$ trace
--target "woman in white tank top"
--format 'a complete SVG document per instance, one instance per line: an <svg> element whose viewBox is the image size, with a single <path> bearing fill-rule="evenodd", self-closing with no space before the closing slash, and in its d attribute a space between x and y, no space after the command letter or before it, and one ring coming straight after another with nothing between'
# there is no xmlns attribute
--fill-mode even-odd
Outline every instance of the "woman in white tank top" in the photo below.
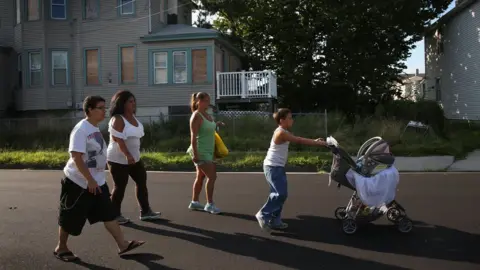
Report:
<svg viewBox="0 0 480 270"><path fill-rule="evenodd" d="M275 229L284 229L289 226L281 221L281 213L288 194L287 189L287 179L285 169L288 158L288 150L290 142L315 146L326 146L326 143L321 138L314 140L295 136L289 131L293 124L293 118L290 110L285 108L281 108L273 116L278 125L277 129L275 130L266 156L264 160L264 172L266 179L271 191L265 204L256 215L259 224L262 229L268 231Z"/></svg>
<svg viewBox="0 0 480 270"><path fill-rule="evenodd" d="M126 187L130 176L136 184L136 197L141 210L139 219L144 220L160 219L160 213L151 211L148 199L148 191L146 183L147 179L147 174L140 157L141 139L144 135L144 128L141 122L135 117L136 105L136 101L134 95L128 91L119 91L112 97L110 112L111 118L108 129L110 134L109 144L107 150L107 158L109 170L114 182L111 199L115 207L118 223L124 224L130 221L121 214L121 204L123 200Z"/></svg>

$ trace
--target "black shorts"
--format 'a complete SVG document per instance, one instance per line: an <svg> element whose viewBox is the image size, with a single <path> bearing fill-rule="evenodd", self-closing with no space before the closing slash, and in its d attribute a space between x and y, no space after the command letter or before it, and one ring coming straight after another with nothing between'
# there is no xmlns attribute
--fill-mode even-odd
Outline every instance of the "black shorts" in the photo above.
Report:
<svg viewBox="0 0 480 270"><path fill-rule="evenodd" d="M80 235L87 220L92 224L99 222L106 222L115 220L116 216L110 197L109 187L106 182L101 188L101 193L97 192L95 196L86 189L84 189L66 177L61 181L61 188L58 224L69 234L75 236Z"/></svg>

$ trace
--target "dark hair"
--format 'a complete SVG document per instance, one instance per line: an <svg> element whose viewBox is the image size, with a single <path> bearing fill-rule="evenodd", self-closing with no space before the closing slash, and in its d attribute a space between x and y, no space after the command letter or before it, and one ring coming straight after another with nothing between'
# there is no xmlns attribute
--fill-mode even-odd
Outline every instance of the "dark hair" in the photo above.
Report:
<svg viewBox="0 0 480 270"><path fill-rule="evenodd" d="M191 97L191 111L193 112L197 110L198 108L198 101L202 100L208 97L209 95L207 93L203 92L196 92L198 93L193 93Z"/></svg>
<svg viewBox="0 0 480 270"><path fill-rule="evenodd" d="M99 102L105 102L105 100L103 97L99 96L88 96L84 99L83 106L83 110L86 115L89 115L89 111L95 109Z"/></svg>
<svg viewBox="0 0 480 270"><path fill-rule="evenodd" d="M124 114L125 110L125 105L129 98L132 97L135 99L135 97L130 91L126 90L120 90L112 97L110 107L110 115L111 117L115 115L120 115Z"/></svg>
<svg viewBox="0 0 480 270"><path fill-rule="evenodd" d="M277 123L278 124L280 124L280 120L285 120L290 113L291 115L291 110L287 108L279 108L273 115L273 117Z"/></svg>

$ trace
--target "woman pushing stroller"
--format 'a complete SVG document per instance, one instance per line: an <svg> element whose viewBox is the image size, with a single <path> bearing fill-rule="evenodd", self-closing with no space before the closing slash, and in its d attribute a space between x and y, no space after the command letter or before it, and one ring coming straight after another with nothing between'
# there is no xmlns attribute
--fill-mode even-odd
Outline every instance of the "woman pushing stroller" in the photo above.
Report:
<svg viewBox="0 0 480 270"><path fill-rule="evenodd" d="M294 136L290 131L293 124L292 112L286 108L282 108L272 115L278 126L275 130L263 165L264 172L267 182L270 187L270 194L265 204L256 215L256 217L261 228L266 231L278 229L285 229L289 226L281 220L281 213L287 197L287 180L285 168L288 156L288 150L290 142L307 145L318 146L326 146L326 142L322 139L311 139Z"/></svg>

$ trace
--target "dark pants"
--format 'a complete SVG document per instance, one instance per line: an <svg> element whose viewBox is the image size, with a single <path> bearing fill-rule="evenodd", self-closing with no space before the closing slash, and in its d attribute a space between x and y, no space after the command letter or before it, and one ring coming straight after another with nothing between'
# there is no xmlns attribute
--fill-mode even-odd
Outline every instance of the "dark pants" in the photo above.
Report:
<svg viewBox="0 0 480 270"><path fill-rule="evenodd" d="M147 179L147 174L142 161L140 161L131 165L125 165L112 162L108 162L110 172L112 176L114 182L114 186L113 191L111 197L112 202L116 212L117 216L121 216L121 204L123 200L125 192L129 177L130 176L136 184L136 197L138 202L141 209L141 213L145 213L150 211L149 201L148 200L148 191L146 183Z"/></svg>
<svg viewBox="0 0 480 270"><path fill-rule="evenodd" d="M101 189L101 194L97 191L96 196L67 178L61 180L61 190L58 223L64 231L71 235L76 236L80 235L87 220L92 224L99 222L106 222L115 220L116 215L112 204L110 200L110 194L108 186L106 183L100 187Z"/></svg>

